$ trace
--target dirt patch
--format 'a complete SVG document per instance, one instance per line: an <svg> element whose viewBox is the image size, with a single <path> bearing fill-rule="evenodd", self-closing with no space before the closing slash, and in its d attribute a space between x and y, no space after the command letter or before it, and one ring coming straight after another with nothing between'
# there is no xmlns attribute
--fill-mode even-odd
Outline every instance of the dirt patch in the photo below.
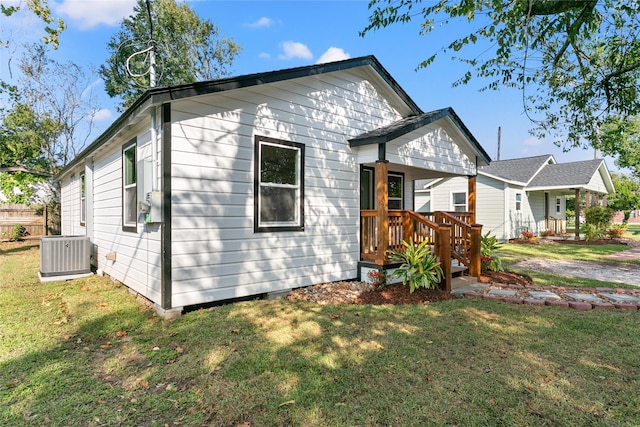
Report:
<svg viewBox="0 0 640 427"><path fill-rule="evenodd" d="M286 298L290 301L305 301L323 304L362 304L377 305L388 304L392 305L432 303L456 299L456 296L446 291L420 288L411 293L409 286L398 284L389 285L380 289L374 289L370 284L354 281L341 281L311 286L294 290L289 293ZM526 276L522 276L512 272L485 272L480 280L485 283L493 283L507 285L518 285L523 286L532 284L532 279Z"/></svg>

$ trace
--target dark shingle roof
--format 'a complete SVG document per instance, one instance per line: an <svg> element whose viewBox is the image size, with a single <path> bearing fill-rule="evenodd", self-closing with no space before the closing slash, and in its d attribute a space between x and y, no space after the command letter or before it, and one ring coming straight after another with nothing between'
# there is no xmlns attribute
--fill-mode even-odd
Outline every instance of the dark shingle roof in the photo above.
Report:
<svg viewBox="0 0 640 427"><path fill-rule="evenodd" d="M535 178L529 183L528 187L578 187L587 185L598 170L603 161L602 159L596 159L592 160L582 161L560 164L546 165Z"/></svg>
<svg viewBox="0 0 640 427"><path fill-rule="evenodd" d="M503 179L503 180L519 182L526 185L538 172L542 167L550 161L554 162L552 155L543 155L532 157L515 159L492 161L490 165L480 167L479 172Z"/></svg>

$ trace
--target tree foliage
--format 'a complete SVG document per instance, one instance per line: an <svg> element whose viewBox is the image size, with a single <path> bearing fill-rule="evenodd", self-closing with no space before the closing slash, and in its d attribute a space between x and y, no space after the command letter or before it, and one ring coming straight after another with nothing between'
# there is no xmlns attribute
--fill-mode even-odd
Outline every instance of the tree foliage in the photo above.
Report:
<svg viewBox="0 0 640 427"><path fill-rule="evenodd" d="M65 28L65 24L61 19L53 17L47 4L47 0L25 0L27 8L32 12L46 24L44 30L46 34L43 38L43 42L52 45L56 50L59 44L59 35ZM14 14L20 10L22 6L13 4L9 6L0 3L0 12L4 15L8 17Z"/></svg>
<svg viewBox="0 0 640 427"><path fill-rule="evenodd" d="M17 85L9 85L5 83L0 87L0 91L7 95L0 108L0 164L4 167L20 165L28 168L53 173L66 164L85 146L93 125L93 119L96 112L96 100L92 90L91 73L71 62L61 63L50 58L46 47L41 44L27 46L19 65L21 76Z"/></svg>
<svg viewBox="0 0 640 427"><path fill-rule="evenodd" d="M128 108L150 85L149 72L150 48L157 46L157 86L168 86L218 78L229 74L229 68L240 51L240 47L231 39L222 37L219 33L218 27L209 20L201 20L197 14L185 4L177 4L175 0L156 0L149 2L138 0L132 15L122 21L119 31L111 38L107 46L110 56L99 71L104 80L107 93L112 97L119 96L122 100L120 109Z"/></svg>
<svg viewBox="0 0 640 427"><path fill-rule="evenodd" d="M631 210L640 209L640 185L638 181L623 175L612 174L612 178L616 192L608 196L607 203L608 207L615 211L621 211L625 212L625 219L628 218L628 214Z"/></svg>
<svg viewBox="0 0 640 427"><path fill-rule="evenodd" d="M525 110L534 123L532 133L540 138L553 137L557 144L566 149L589 145L599 148L599 127L612 119L623 120L640 113L640 43L638 31L640 3L623 0L442 0L422 4L420 0L371 0L369 7L372 11L368 25L360 35L398 23L408 23L415 19L420 20L420 34L427 35L456 22L464 22L469 30L420 63L418 67L428 67L440 54L452 53L456 59L468 65L469 69L453 85L467 84L474 76L489 80L484 89L497 89L501 87L514 87L522 90ZM609 147L609 154L619 154L622 150L614 145Z"/></svg>
<svg viewBox="0 0 640 427"><path fill-rule="evenodd" d="M617 155L616 163L619 167L631 169L636 178L640 178L640 120L637 115L633 117L610 117L602 125L602 134L599 141L598 147L604 154L611 155Z"/></svg>

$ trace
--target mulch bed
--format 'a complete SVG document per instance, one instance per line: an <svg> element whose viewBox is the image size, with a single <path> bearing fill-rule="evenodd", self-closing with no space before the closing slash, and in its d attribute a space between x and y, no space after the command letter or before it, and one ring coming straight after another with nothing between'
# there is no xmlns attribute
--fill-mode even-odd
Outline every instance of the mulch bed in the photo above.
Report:
<svg viewBox="0 0 640 427"><path fill-rule="evenodd" d="M408 304L421 304L453 300L459 297L445 291L420 288L411 293L409 287L401 284L389 285L381 289L373 289L371 285L355 281L339 281L296 289L290 292L286 298L290 301L305 301L323 304L361 304L378 305L389 304L393 305ZM507 285L531 285L533 279L511 272L484 272L481 282Z"/></svg>

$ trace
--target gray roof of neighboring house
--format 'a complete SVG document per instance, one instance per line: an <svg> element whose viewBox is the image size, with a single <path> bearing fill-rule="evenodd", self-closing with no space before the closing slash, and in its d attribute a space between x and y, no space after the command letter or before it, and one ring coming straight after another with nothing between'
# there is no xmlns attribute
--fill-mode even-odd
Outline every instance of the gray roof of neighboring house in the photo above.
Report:
<svg viewBox="0 0 640 427"><path fill-rule="evenodd" d="M415 189L418 190L422 190L440 180L440 178L435 178L431 179L427 179L415 180Z"/></svg>
<svg viewBox="0 0 640 427"><path fill-rule="evenodd" d="M526 185L530 181L535 177L542 167L550 161L555 164L555 161L551 155L541 155L541 156L504 160L493 161L487 166L481 166L477 172L489 175L509 181L513 181L522 183Z"/></svg>
<svg viewBox="0 0 640 427"><path fill-rule="evenodd" d="M581 186L589 184L594 175L600 167L603 161L602 159L596 159L560 164L551 164L544 167L534 178L527 187L560 187Z"/></svg>

